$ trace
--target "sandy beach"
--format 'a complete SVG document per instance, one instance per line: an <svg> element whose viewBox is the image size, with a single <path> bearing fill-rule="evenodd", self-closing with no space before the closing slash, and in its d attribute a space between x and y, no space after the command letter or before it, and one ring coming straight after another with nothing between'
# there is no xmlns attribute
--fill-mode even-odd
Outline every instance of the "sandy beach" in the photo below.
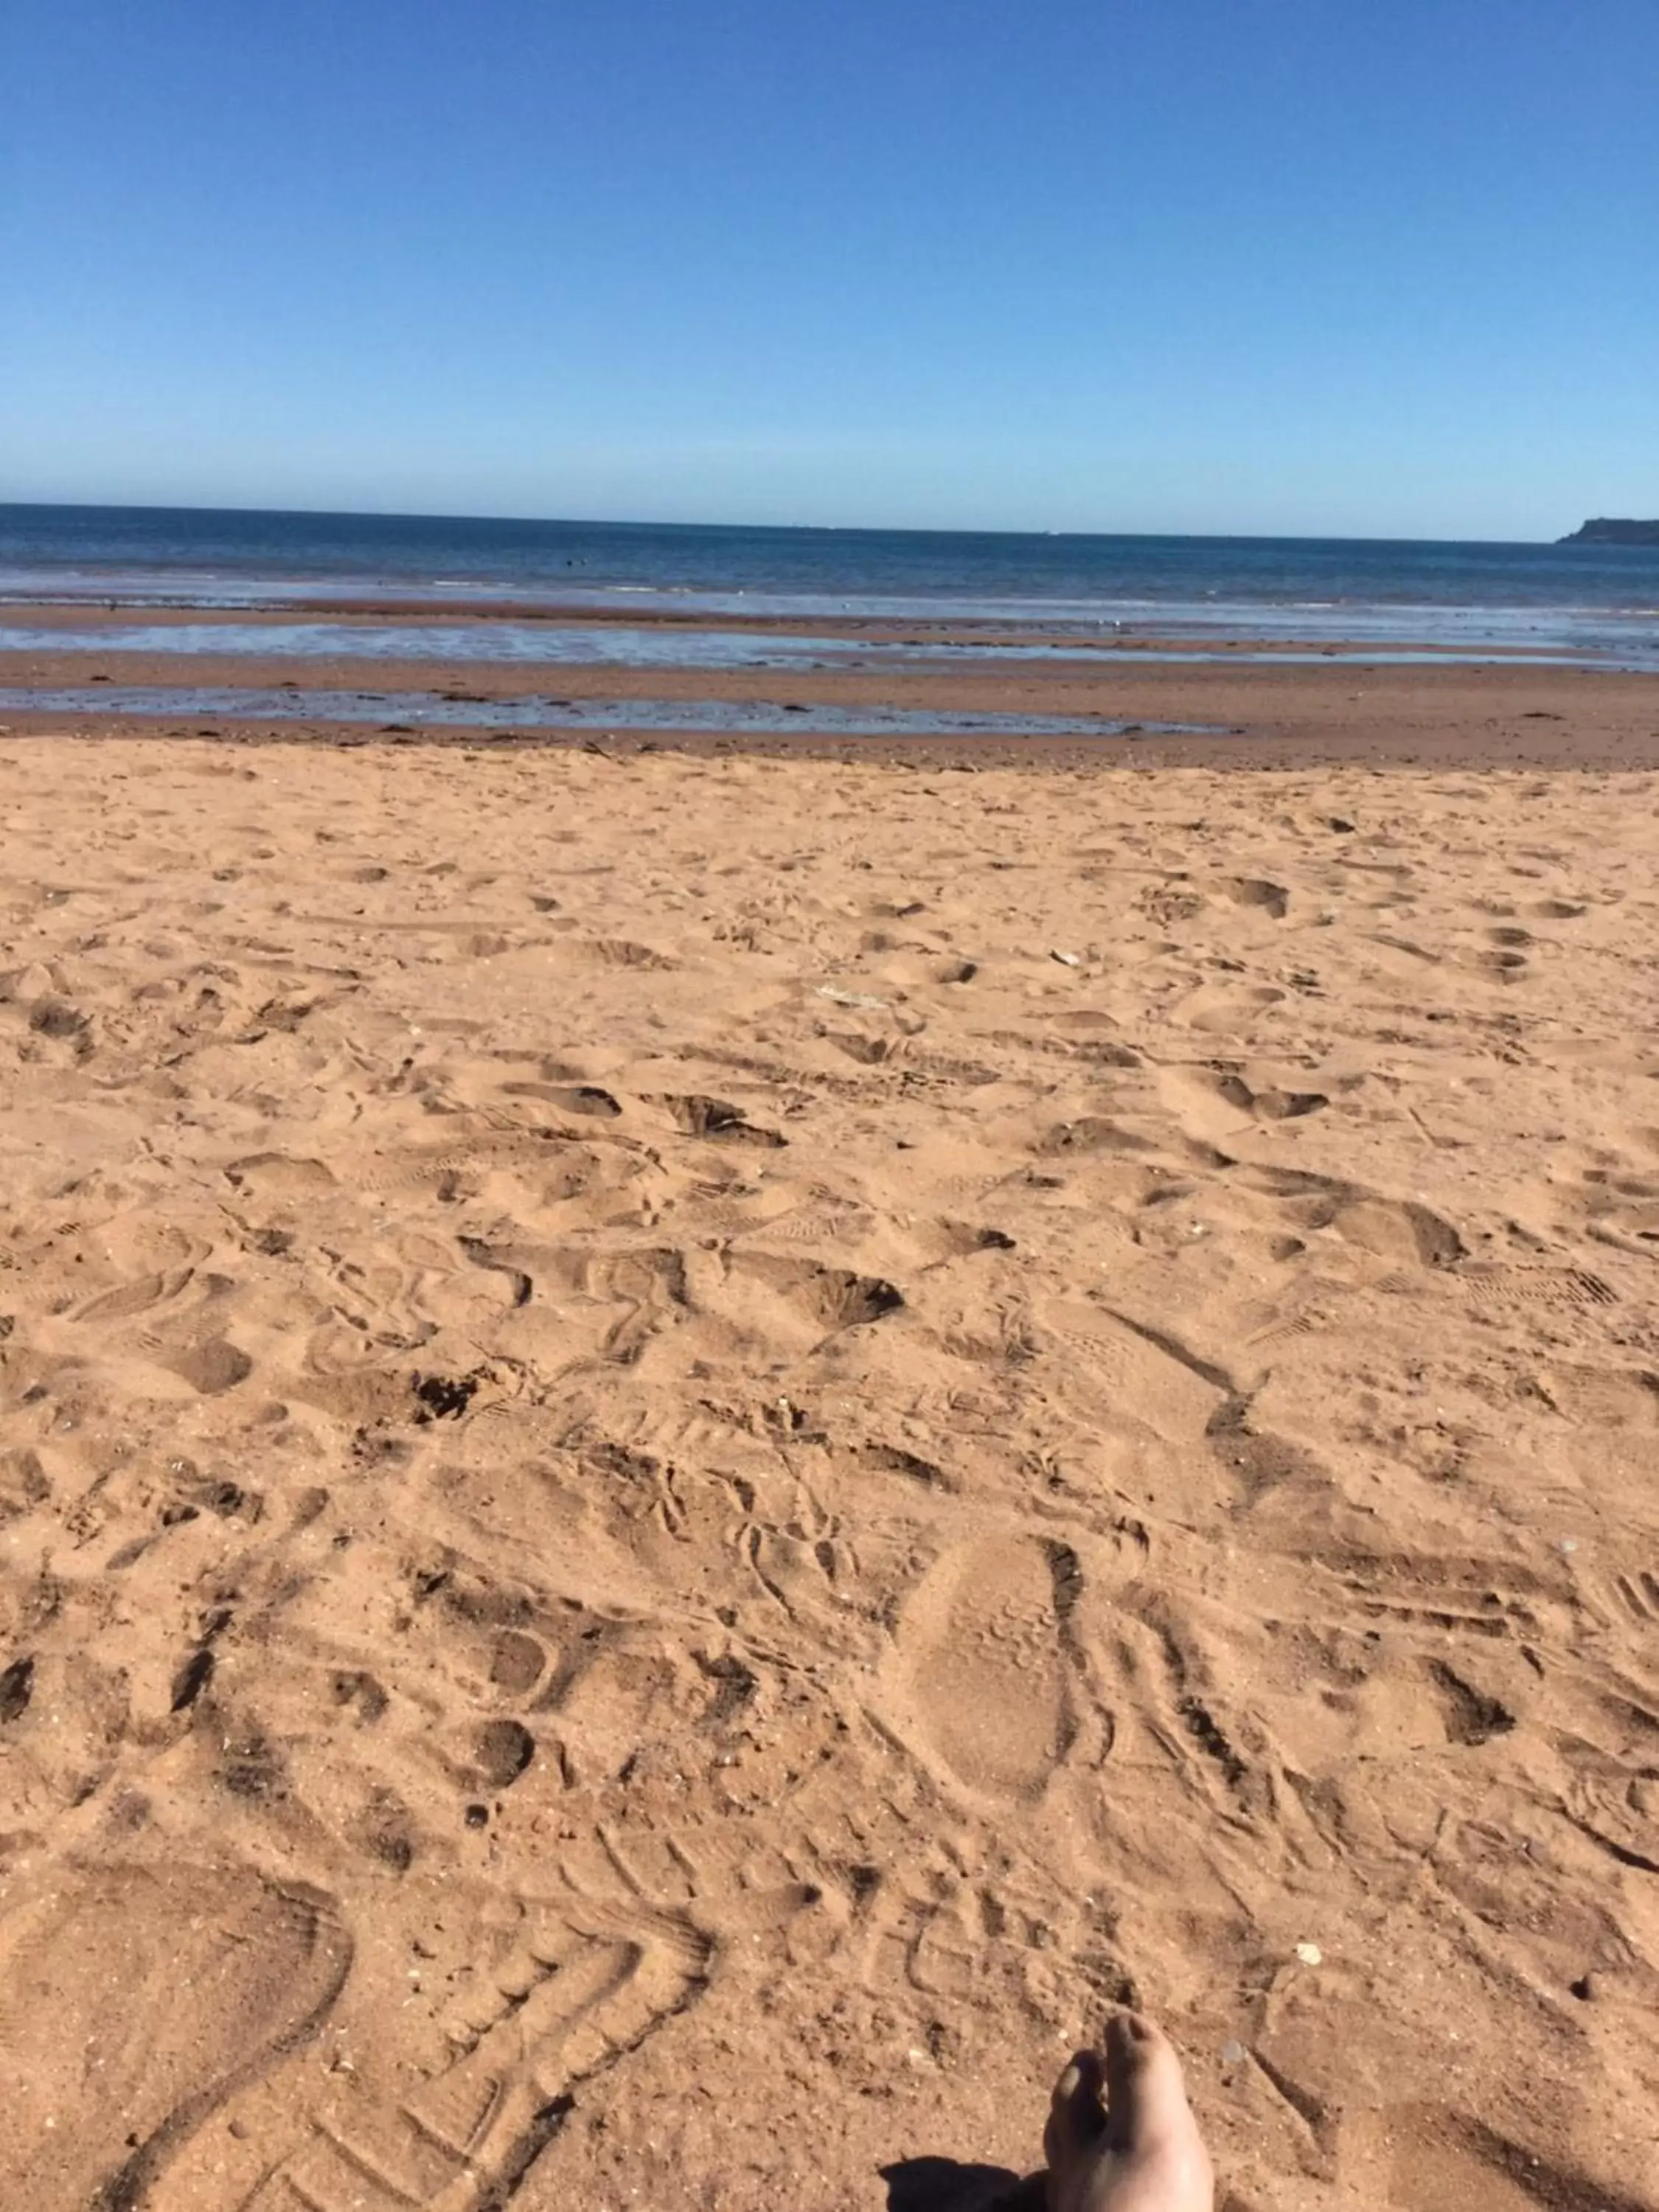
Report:
<svg viewBox="0 0 1659 2212"><path fill-rule="evenodd" d="M1180 2044L1230 2212L1652 2212L1659 2203L1659 1045L1654 995L1659 680L1569 669L1056 664L1039 671L829 672L763 680L768 697L963 702L1226 725L1229 738L778 744L415 738L0 714L0 2201L24 2212L989 2212L1034 2169L1054 2075L1120 2002L1152 2010ZM226 681L397 686L398 666L240 661ZM562 670L562 692L668 696L662 672ZM549 674L424 664L416 678L501 697ZM88 656L5 655L3 683L85 682ZM112 683L210 681L203 665L107 657ZM672 696L738 697L746 676L688 672Z"/></svg>

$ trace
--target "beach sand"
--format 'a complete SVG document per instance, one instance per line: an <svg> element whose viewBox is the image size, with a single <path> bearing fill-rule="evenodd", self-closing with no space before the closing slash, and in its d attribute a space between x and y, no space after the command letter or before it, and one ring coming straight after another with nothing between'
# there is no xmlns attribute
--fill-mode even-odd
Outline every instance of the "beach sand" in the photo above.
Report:
<svg viewBox="0 0 1659 2212"><path fill-rule="evenodd" d="M0 739L0 2202L33 2212L968 2212L1030 2170L1053 2076L1119 2001L1152 2010L1182 2047L1230 2212L1633 2212L1659 2205L1659 1054L1654 994L1659 686L1567 672L1413 672L1379 706L1375 671L1135 672L1141 693L1257 733L1194 766L1129 743L1101 770L813 758L101 736Z"/></svg>
<svg viewBox="0 0 1659 2212"><path fill-rule="evenodd" d="M959 659L919 650L890 660L812 669L621 665L193 652L180 653L88 649L98 627L76 610L75 647L0 651L0 735L83 732L88 719L4 699L8 687L90 690L95 685L287 691L297 708L307 692L358 693L369 720L334 725L313 712L304 722L314 739L362 745L391 736L501 747L611 740L707 753L748 752L896 763L1066 767L1522 766L1606 769L1659 768L1659 678L1520 659L1480 666L1431 656L1413 665L1321 656L1299 665L1285 658L1105 660L1080 651L1039 662ZM1110 724L1195 726L1206 734L966 737L879 735L881 713L893 708L938 716L1018 715L1033 726L1090 716ZM447 696L470 718L500 702L537 697L614 705L611 730L531 732L438 720ZM205 734L234 742L294 741L294 722L188 707L182 694L177 715L99 720L98 728L139 736ZM779 734L676 734L628 720L629 701L775 708ZM813 736L791 726L792 707L871 712L869 732ZM411 692L428 695L433 722L410 730L394 701ZM195 617L191 629L258 629Z"/></svg>

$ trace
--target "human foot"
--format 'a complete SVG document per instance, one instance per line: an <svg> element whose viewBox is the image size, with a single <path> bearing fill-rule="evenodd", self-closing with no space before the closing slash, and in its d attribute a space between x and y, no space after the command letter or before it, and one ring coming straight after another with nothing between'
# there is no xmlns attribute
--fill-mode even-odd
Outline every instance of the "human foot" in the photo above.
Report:
<svg viewBox="0 0 1659 2212"><path fill-rule="evenodd" d="M1048 2212L1212 2212L1214 2189L1212 2165L1187 2099L1179 2059L1163 2032L1135 2014L1115 2016L1106 2030L1104 2057L1091 2051L1079 2052L1059 2079L1045 2132Z"/></svg>

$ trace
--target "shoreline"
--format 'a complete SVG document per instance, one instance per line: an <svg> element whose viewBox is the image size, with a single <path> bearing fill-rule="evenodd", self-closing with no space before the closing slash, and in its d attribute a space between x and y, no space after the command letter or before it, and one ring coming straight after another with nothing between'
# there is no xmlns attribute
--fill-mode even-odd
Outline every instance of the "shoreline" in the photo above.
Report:
<svg viewBox="0 0 1659 2212"><path fill-rule="evenodd" d="M927 652L965 647L993 652L1040 647L1057 659L1072 653L1084 661L1106 655L1269 659L1315 656L1364 664L1367 656L1410 655L1468 665L1580 665L1608 672L1637 673L1587 649L1515 641L1453 642L1404 627L1385 637L1348 636L1310 628L1304 635L1261 634L1191 622L1161 628L1152 608L1135 623L1105 617L1091 623L1062 613L1022 621L945 614L786 612L666 607L653 603L611 606L512 599L435 605L428 598L393 597L369 599L325 595L242 607L173 602L0 599L0 626L84 631L137 627L280 628L313 618L364 628L391 623L418 629L510 623L552 629L618 629L807 638ZM1605 615L1612 622L1633 620L1630 612Z"/></svg>
<svg viewBox="0 0 1659 2212"><path fill-rule="evenodd" d="M1105 674L1064 662L974 669L707 670L330 659L302 662L247 657L131 654L66 655L0 653L0 687L84 688L100 675L117 684L381 693L457 694L470 704L546 696L617 703L608 742L655 750L1032 767L1443 765L1593 771L1659 767L1659 677L1579 668L1419 666L1405 669L1157 663ZM220 704L198 713L182 699L177 711L161 715L48 711L23 704L0 704L0 725L12 734L152 738L214 728L227 744L308 743L324 746L427 744L500 750L592 744L591 728L492 731L471 722L425 721L412 729L234 716ZM937 714L1011 714L1206 726L1230 734L1075 737L934 736L680 732L628 724L629 700L820 706L847 711L899 706Z"/></svg>

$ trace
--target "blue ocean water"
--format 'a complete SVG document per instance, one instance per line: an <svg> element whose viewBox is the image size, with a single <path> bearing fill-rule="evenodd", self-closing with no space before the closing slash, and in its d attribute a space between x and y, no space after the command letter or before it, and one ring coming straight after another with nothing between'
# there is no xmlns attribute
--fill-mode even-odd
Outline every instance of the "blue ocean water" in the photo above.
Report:
<svg viewBox="0 0 1659 2212"><path fill-rule="evenodd" d="M1659 548L1356 540L1178 538L760 528L194 510L0 506L0 602L81 601L254 609L323 598L366 605L392 598L453 610L490 600L586 609L882 617L1244 640L1360 638L1383 643L1516 647L1652 665L1659 659Z"/></svg>

